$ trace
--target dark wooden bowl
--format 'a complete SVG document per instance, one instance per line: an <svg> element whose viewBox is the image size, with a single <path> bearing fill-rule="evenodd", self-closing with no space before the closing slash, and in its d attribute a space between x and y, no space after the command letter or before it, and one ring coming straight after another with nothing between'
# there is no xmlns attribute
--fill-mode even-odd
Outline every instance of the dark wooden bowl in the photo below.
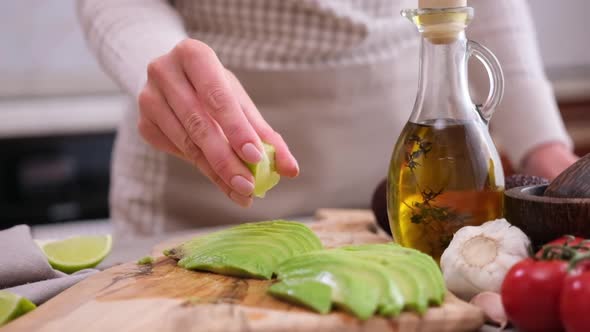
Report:
<svg viewBox="0 0 590 332"><path fill-rule="evenodd" d="M548 185L518 187L507 190L504 195L504 210L505 218L512 224L524 231L531 239L534 246L538 247L560 236L568 234L590 238L590 198L561 198L542 196Z"/></svg>

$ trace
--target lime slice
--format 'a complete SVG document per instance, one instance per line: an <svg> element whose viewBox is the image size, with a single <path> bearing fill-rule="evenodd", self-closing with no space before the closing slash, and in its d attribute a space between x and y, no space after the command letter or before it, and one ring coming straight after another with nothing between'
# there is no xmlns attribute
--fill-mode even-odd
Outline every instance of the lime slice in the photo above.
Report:
<svg viewBox="0 0 590 332"><path fill-rule="evenodd" d="M87 268L92 268L99 264L110 252L112 245L112 237L109 235L101 235L99 236L81 236L69 238L64 240L45 243L41 247L48 259L52 267L66 273L72 273Z"/></svg>
<svg viewBox="0 0 590 332"><path fill-rule="evenodd" d="M5 291L0 291L0 327L17 318L36 308L36 305L27 299L21 296Z"/></svg>
<svg viewBox="0 0 590 332"><path fill-rule="evenodd" d="M246 164L254 176L255 184L253 195L260 198L264 197L267 191L274 187L280 181L280 175L276 172L275 159L275 150L274 146L263 142L265 152L261 161L256 164L252 164L246 163Z"/></svg>

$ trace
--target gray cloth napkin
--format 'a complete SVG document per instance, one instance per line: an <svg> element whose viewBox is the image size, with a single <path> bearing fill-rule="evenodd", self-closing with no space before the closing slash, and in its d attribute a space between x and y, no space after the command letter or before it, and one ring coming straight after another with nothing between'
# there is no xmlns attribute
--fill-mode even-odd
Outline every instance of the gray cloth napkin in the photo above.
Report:
<svg viewBox="0 0 590 332"><path fill-rule="evenodd" d="M44 302L99 270L88 269L69 275L53 269L49 264L44 254L31 237L30 228L24 224L0 231L0 288L26 297L38 305Z"/></svg>

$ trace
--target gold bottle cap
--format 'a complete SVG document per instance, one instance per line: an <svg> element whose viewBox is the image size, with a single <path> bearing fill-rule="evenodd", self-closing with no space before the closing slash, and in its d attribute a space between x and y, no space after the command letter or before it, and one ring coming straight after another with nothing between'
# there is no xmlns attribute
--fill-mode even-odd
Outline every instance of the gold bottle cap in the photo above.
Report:
<svg viewBox="0 0 590 332"><path fill-rule="evenodd" d="M466 0L419 0L420 9L416 10L412 16L412 19L419 28L425 38L431 42L437 44L446 44L455 41L460 34L471 20L473 13L473 9L466 6Z"/></svg>
<svg viewBox="0 0 590 332"><path fill-rule="evenodd" d="M419 0L418 3L419 8L447 8L466 7L467 5L467 0Z"/></svg>

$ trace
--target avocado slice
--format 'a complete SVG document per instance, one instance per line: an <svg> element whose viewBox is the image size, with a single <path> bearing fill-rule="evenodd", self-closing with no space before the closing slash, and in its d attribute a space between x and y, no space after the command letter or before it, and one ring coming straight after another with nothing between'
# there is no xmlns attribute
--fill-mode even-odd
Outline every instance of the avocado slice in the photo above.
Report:
<svg viewBox="0 0 590 332"><path fill-rule="evenodd" d="M318 255L309 256L295 262L291 262L290 266L283 269L280 265L276 277L288 281L284 286L282 282L273 285L270 290L272 295L280 294L282 298L296 302L307 302L312 290L305 287L308 282L321 283L331 288L330 297L321 300L328 301L362 319L367 319L372 316L378 307L383 285L387 279L382 275L373 271L355 270L352 274L349 268L351 263L360 264L353 259L342 260L326 255L321 255L318 251ZM295 282L304 285L296 292L286 285Z"/></svg>
<svg viewBox="0 0 590 332"><path fill-rule="evenodd" d="M365 279L373 279L367 284L363 285L363 287L369 286L381 289L377 309L381 312L394 315L400 313L403 306L404 299L401 291L397 285L389 277L387 271L377 264L354 257L345 252L335 250L316 252L309 256L315 256L316 262L313 264L324 264L325 267L330 267L332 272L337 273L350 274L350 266L360 269L359 274L365 276ZM350 311L350 305L345 301L339 305ZM291 265L289 268L297 271L295 267ZM284 273L287 276L293 276L293 274ZM338 298L334 301L339 304ZM281 266L278 270L281 271Z"/></svg>
<svg viewBox="0 0 590 332"><path fill-rule="evenodd" d="M326 284L332 288L331 299L334 304L362 319L369 319L376 311L390 315L397 315L401 310L404 304L404 298L402 292L389 276L387 269L380 265L349 254L348 252L336 250L328 250L309 253L294 257L280 265L277 272L277 278L287 282L311 280ZM288 294L281 294L283 298L290 298L297 302L305 302L305 298L311 290ZM273 295L279 294L278 285L270 290Z"/></svg>
<svg viewBox="0 0 590 332"><path fill-rule="evenodd" d="M279 282L270 287L269 293L282 299L303 305L322 314L328 310L327 302L331 302L361 319L367 319L375 313L385 316L396 316L402 309L415 311L421 314L427 310L429 305L439 305L443 301L446 290L439 267L431 257L412 249L404 248L394 244L368 244L306 253L289 259L280 264L276 272ZM331 288L331 294L324 290L321 294L313 289L319 282Z"/></svg>
<svg viewBox="0 0 590 332"><path fill-rule="evenodd" d="M299 305L309 308L319 313L324 314L330 312L332 305L332 289L330 286L318 281L311 279L297 279L293 280L288 280L276 283L269 287L268 292L278 298Z"/></svg>
<svg viewBox="0 0 590 332"><path fill-rule="evenodd" d="M253 223L247 223L191 239L176 247L164 251L165 255L178 260L178 265L189 270L197 270L213 272L231 276L270 279L281 262L299 254L322 249L322 245L319 239L309 228L301 223L283 220L275 220Z"/></svg>
<svg viewBox="0 0 590 332"><path fill-rule="evenodd" d="M301 223L283 220L276 220L272 221L267 221L241 224L230 228L208 234L205 236L198 237L184 243L183 242L182 250L189 251L206 243L216 240L220 237L226 238L231 235L238 234L238 236L242 236L248 231L254 231L247 234L249 235L256 233L261 236L273 236L277 233L290 232L293 238L296 238L304 248L315 249L322 244L321 243L317 236L309 236L310 229L308 227ZM273 227L268 227L270 223Z"/></svg>
<svg viewBox="0 0 590 332"><path fill-rule="evenodd" d="M410 270L410 271L427 297L427 304L440 305L444 300L446 293L445 281L438 265L431 257L417 250L400 246L392 243L393 244L380 244L362 245L342 247L342 250L352 251L357 253L362 252L368 253L373 252L377 253L376 258L381 260L383 265L390 266L402 266ZM411 308L419 312L424 312L427 308L422 305L421 300L416 303L417 307L412 303L407 303Z"/></svg>
<svg viewBox="0 0 590 332"><path fill-rule="evenodd" d="M372 252L357 251L355 255L382 265L387 269L390 278L392 278L399 288L403 296L404 301L403 308L405 310L413 310L419 313L424 313L428 308L428 304L429 300L428 295L424 287L423 276L416 277L416 273L415 269L404 264L400 264L386 255L376 255ZM379 314L385 316L391 316L391 313L384 311L380 311Z"/></svg>
<svg viewBox="0 0 590 332"><path fill-rule="evenodd" d="M233 276L269 279L275 274L279 280L268 288L268 292L275 297L301 305L320 313L328 313L334 305L363 320L377 314L389 317L398 315L403 309L424 313L430 305L440 305L444 299L446 290L441 271L435 261L429 256L418 251L393 244L374 244L350 246L323 251L319 238L307 227L301 223L282 220L274 220L240 225L189 240L176 247L164 251L165 255L178 260L178 265L187 269L207 271Z"/></svg>

